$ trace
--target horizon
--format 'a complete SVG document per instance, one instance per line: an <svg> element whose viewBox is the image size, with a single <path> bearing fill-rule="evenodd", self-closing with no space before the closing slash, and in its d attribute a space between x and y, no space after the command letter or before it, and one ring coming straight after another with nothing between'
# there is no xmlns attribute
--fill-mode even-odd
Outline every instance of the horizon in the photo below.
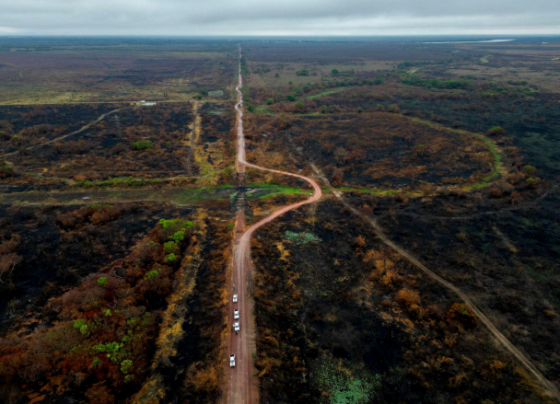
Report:
<svg viewBox="0 0 560 404"><path fill-rule="evenodd" d="M476 0L458 3L430 0L421 3L411 0L387 3L358 0L349 0L343 4L336 1L296 0L274 1L234 0L225 4L216 0L203 2L168 0L159 1L150 0L110 2L106 0L78 1L72 2L53 0L47 4L37 0L22 0L16 3L0 0L0 6L3 12L0 16L0 34L34 36L74 36L107 35L143 36L266 35L280 36L293 35L377 36L396 35L560 35L558 23L560 11L554 0L536 0L530 3L501 0L486 1Z"/></svg>

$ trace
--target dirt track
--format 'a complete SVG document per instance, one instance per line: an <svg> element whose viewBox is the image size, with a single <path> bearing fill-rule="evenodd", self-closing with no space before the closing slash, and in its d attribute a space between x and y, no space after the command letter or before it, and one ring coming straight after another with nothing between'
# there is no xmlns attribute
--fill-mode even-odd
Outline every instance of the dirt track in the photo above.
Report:
<svg viewBox="0 0 560 404"><path fill-rule="evenodd" d="M28 147L27 149L30 150L50 144L80 133L90 128L94 124L99 122L104 119L108 115L119 111L122 109L116 109L102 115L95 120L89 123L77 130L68 134L64 135L48 141ZM14 155L19 153L19 150L13 152L7 153L3 155L3 158Z"/></svg>
<svg viewBox="0 0 560 404"><path fill-rule="evenodd" d="M233 275L228 285L230 302L233 294L236 293L240 296L237 304L230 304L230 324L233 324L233 308L238 309L240 313L240 335L230 332L228 355L232 353L236 355L236 368L230 370L228 363L226 371L228 375L225 399L225 403L258 403L259 399L256 372L252 355L256 353L256 333L253 315L254 307L253 299L249 296L252 282L252 267L250 245L252 235L257 229L289 211L304 205L318 201L322 196L322 190L316 182L309 178L296 174L265 168L245 162L245 144L243 130L243 99L241 91L242 83L241 71L239 68L239 81L236 90L238 94L238 102L235 107L238 115L237 129L238 137L238 146L237 169L239 174L244 174L246 166L260 170L299 178L309 183L314 189L313 195L307 200L286 206L279 209L264 219L254 224L242 233L236 233L234 252ZM242 212L237 215L237 221L243 226L245 218Z"/></svg>
<svg viewBox="0 0 560 404"><path fill-rule="evenodd" d="M333 191L334 195L339 199L341 203L356 215L360 217L371 225L376 235L388 246L404 257L415 266L436 281L453 292L466 304L470 307L474 314L486 327L492 336L523 365L538 382L542 386L545 393L560 403L560 392L555 384L546 379L533 363L530 358L526 355L507 339L494 324L474 303L467 295L455 286L438 275L424 265L407 251L395 243L386 236L375 219L362 213L349 204L342 196L339 191ZM329 181L315 164L310 164L316 173L326 184L330 185Z"/></svg>

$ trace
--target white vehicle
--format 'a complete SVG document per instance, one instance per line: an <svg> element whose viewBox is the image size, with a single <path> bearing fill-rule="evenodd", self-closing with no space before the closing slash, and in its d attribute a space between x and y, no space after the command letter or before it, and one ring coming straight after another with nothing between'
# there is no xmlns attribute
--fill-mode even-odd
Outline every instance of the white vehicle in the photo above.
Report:
<svg viewBox="0 0 560 404"><path fill-rule="evenodd" d="M239 310L234 310L234 319L238 320L239 318Z"/></svg>
<svg viewBox="0 0 560 404"><path fill-rule="evenodd" d="M230 367L233 368L234 368L236 364L235 363L235 354L231 354L230 357Z"/></svg>
<svg viewBox="0 0 560 404"><path fill-rule="evenodd" d="M238 331L239 333L240 327L239 322L234 322L233 327L237 335Z"/></svg>
<svg viewBox="0 0 560 404"><path fill-rule="evenodd" d="M237 303L238 301L238 294L234 294L233 297L233 303Z"/></svg>

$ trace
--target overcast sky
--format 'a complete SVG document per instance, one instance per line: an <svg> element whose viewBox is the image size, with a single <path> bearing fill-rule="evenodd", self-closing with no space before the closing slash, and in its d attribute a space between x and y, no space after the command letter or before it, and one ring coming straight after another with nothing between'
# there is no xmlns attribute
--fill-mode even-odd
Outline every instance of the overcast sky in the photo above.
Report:
<svg viewBox="0 0 560 404"><path fill-rule="evenodd" d="M0 34L53 35L380 35L479 34L560 34L560 4L557 0L312 0L0 0Z"/></svg>

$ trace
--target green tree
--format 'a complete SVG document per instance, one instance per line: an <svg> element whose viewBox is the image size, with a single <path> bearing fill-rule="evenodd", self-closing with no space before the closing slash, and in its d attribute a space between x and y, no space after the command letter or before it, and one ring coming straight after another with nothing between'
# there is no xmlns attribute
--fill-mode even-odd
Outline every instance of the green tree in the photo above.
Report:
<svg viewBox="0 0 560 404"><path fill-rule="evenodd" d="M338 75L339 73L340 72L336 69L332 69L331 73L333 74L331 75Z"/></svg>

